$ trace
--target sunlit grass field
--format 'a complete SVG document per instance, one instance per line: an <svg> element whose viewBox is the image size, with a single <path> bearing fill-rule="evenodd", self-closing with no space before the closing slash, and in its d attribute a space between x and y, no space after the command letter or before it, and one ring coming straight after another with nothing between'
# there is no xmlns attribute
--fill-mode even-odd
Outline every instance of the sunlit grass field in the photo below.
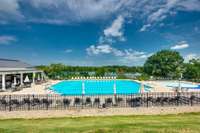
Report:
<svg viewBox="0 0 200 133"><path fill-rule="evenodd" d="M41 119L16 119L0 120L0 133L83 133L134 133L138 133L142 132L149 133L153 133L157 132L162 133L200 133L200 113L190 113L188 114L171 115L143 116L120 116L98 117L90 117L68 118L63 118Z"/></svg>

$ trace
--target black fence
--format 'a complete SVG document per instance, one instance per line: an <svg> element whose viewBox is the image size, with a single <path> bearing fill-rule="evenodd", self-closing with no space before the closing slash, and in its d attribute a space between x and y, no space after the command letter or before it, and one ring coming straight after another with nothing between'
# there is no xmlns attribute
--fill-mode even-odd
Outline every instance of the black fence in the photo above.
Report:
<svg viewBox="0 0 200 133"><path fill-rule="evenodd" d="M133 94L127 95L123 94L113 95L87 95L83 96L77 95L70 96L50 95L0 95L0 111L12 111L37 110L52 110L71 109L94 108L112 108L117 107L121 108L130 107L134 108L137 107L147 107L172 106L189 106L200 105L200 92L185 92L183 93L151 93Z"/></svg>

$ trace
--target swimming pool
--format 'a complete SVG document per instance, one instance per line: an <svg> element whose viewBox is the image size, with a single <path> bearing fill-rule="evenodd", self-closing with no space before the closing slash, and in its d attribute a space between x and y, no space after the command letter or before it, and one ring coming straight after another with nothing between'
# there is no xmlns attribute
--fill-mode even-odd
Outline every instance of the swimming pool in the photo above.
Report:
<svg viewBox="0 0 200 133"><path fill-rule="evenodd" d="M50 87L51 90L58 94L65 95L102 95L119 94L127 94L140 93L141 84L140 83L129 80L67 80L58 83ZM150 87L148 86L144 86L144 90L146 91L150 91Z"/></svg>

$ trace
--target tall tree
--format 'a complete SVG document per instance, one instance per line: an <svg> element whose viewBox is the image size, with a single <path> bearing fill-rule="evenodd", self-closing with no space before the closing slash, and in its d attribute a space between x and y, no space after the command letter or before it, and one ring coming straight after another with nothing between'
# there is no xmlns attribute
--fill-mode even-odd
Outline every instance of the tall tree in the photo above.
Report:
<svg viewBox="0 0 200 133"><path fill-rule="evenodd" d="M193 59L188 62L190 63L185 64L185 71L183 75L183 76L185 79L195 81L200 82L200 59Z"/></svg>
<svg viewBox="0 0 200 133"><path fill-rule="evenodd" d="M160 51L148 58L144 65L144 70L147 74L158 77L172 78L176 78L180 77L180 75L182 68L184 59L181 56L178 52L169 50L164 50Z"/></svg>

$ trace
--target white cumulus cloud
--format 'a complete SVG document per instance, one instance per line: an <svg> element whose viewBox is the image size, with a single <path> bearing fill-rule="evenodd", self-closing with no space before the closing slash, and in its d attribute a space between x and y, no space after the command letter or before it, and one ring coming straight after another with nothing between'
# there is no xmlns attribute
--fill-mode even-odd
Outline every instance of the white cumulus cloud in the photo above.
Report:
<svg viewBox="0 0 200 133"><path fill-rule="evenodd" d="M161 21L168 16L173 12L180 11L200 11L200 0L0 0L0 24L8 22L18 21L27 22L41 23L60 24L67 24L73 22L91 21L102 20L110 18L117 15L122 14L128 16L132 20L136 18L147 20L145 23L153 23ZM117 31L115 35L121 35Z"/></svg>
<svg viewBox="0 0 200 133"><path fill-rule="evenodd" d="M9 21L21 21L22 18L23 20L23 16L22 13L18 10L20 9L19 0L1 0L0 3L0 24L5 24Z"/></svg>
<svg viewBox="0 0 200 133"><path fill-rule="evenodd" d="M117 17L117 18L113 20L112 24L104 29L103 32L103 36L102 34L99 38L99 42L98 43L100 44L109 43L111 44L117 41L125 41L125 39L123 31L123 26L125 22L125 20L124 16L120 15L118 16Z"/></svg>
<svg viewBox="0 0 200 133"><path fill-rule="evenodd" d="M143 25L143 26L140 30L140 32L143 32L147 30L151 25L152 24L145 24L147 25Z"/></svg>
<svg viewBox="0 0 200 133"><path fill-rule="evenodd" d="M118 18L114 20L111 26L105 29L104 31L104 35L107 37L122 37L123 35L122 28L124 21L124 19L121 15L117 17Z"/></svg>
<svg viewBox="0 0 200 133"><path fill-rule="evenodd" d="M150 15L148 18L149 21L152 22L156 21L160 21L166 18L167 13L169 13L170 9L171 9L176 6L176 4L181 0L167 0L165 4L159 8L157 9L159 10L157 10L151 14Z"/></svg>
<svg viewBox="0 0 200 133"><path fill-rule="evenodd" d="M189 44L185 41L181 41L183 42L180 42L177 44L171 47L172 50L176 50L188 48L189 46Z"/></svg>
<svg viewBox="0 0 200 133"><path fill-rule="evenodd" d="M88 48L86 50L88 54L89 55L91 56L96 55L100 55L109 54L113 56L120 62L127 65L131 62L141 62L143 63L148 57L152 55L151 53L141 52L143 51L138 51L131 49L127 49L121 50L110 46L110 45L105 44L103 45L92 45Z"/></svg>
<svg viewBox="0 0 200 133"><path fill-rule="evenodd" d="M13 42L17 41L16 37L13 36L3 35L1 36L0 37L0 44L5 45L11 44Z"/></svg>
<svg viewBox="0 0 200 133"><path fill-rule="evenodd" d="M99 46L92 45L88 48L86 50L89 55L94 55L103 54L107 54L111 53L113 49L110 45L104 44L102 45L97 45Z"/></svg>

